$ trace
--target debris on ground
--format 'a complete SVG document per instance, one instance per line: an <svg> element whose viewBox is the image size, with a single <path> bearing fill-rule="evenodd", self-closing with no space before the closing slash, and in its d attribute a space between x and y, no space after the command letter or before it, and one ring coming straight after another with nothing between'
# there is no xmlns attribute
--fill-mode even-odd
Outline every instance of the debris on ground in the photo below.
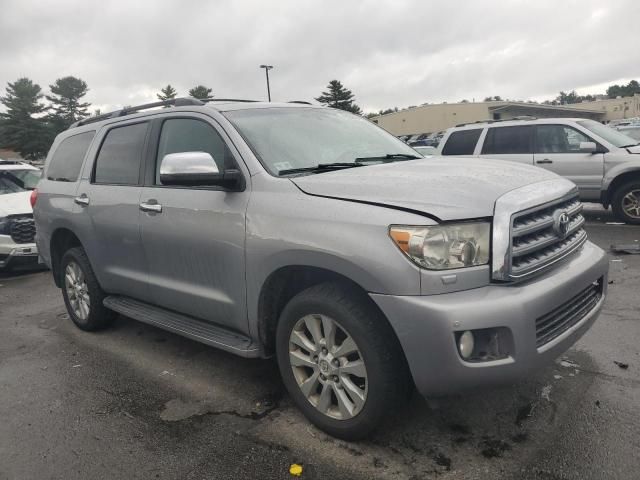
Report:
<svg viewBox="0 0 640 480"><path fill-rule="evenodd" d="M600 400L596 400L595 403L596 406L600 408Z"/></svg>
<svg viewBox="0 0 640 480"><path fill-rule="evenodd" d="M606 225L625 225L625 223L623 222L606 222Z"/></svg>
<svg viewBox="0 0 640 480"><path fill-rule="evenodd" d="M297 464L293 464L290 466L289 473L294 476L299 476L301 475L303 471L303 467L301 465Z"/></svg>
<svg viewBox="0 0 640 480"><path fill-rule="evenodd" d="M543 387L541 393L541 397L549 402L551 401L550 396L550 394L552 390L552 386L551 385L547 385Z"/></svg>
<svg viewBox="0 0 640 480"><path fill-rule="evenodd" d="M562 367L569 368L578 368L581 366L580 365L572 361L565 358L563 358L562 360L561 358L560 364Z"/></svg>
<svg viewBox="0 0 640 480"><path fill-rule="evenodd" d="M614 365L615 364L620 368L625 370L628 369L629 365L626 363L621 362L617 361L614 361Z"/></svg>
<svg viewBox="0 0 640 480"><path fill-rule="evenodd" d="M616 253L633 254L640 254L640 243L636 243L632 244L619 244L610 246L611 251Z"/></svg>

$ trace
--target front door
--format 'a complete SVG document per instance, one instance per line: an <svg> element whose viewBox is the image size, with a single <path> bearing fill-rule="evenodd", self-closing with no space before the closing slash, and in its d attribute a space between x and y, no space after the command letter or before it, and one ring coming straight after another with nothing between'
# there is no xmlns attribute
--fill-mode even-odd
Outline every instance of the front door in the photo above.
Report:
<svg viewBox="0 0 640 480"><path fill-rule="evenodd" d="M247 332L245 273L245 215L250 191L226 191L219 187L163 186L159 178L159 166L164 155L182 152L207 152L212 156L221 172L227 167L237 168L238 163L227 144L228 138L206 117L194 114L179 118L173 117L157 120L157 145L153 175L147 174L147 184L143 189L141 203L147 206L141 214L142 235L145 254L148 263L149 283L155 304L201 319L226 326L241 332ZM149 210L148 205L158 205Z"/></svg>
<svg viewBox="0 0 640 480"><path fill-rule="evenodd" d="M542 124L536 126L536 135L534 159L535 165L554 172L572 181L579 187L581 200L599 200L604 169L604 153L586 153L580 151L580 142L595 142L583 133L567 125L557 124Z"/></svg>

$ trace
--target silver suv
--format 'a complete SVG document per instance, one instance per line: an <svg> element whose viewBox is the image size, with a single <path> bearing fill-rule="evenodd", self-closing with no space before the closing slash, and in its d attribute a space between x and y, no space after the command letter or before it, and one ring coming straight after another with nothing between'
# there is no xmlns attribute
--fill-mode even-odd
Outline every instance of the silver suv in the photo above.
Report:
<svg viewBox="0 0 640 480"><path fill-rule="evenodd" d="M132 108L81 122L58 136L50 151L36 197L35 212L38 249L52 270L74 324L86 331L107 327L116 312L245 357L277 357L284 384L297 405L315 425L337 437L353 439L367 435L383 418L398 410L414 385L424 396L440 396L471 387L516 381L560 355L590 327L600 311L606 292L608 263L603 252L587 240L576 185L552 173L528 166L466 159L421 159L412 148L363 118L337 110L298 103L211 102L179 98L163 109Z"/></svg>
<svg viewBox="0 0 640 480"><path fill-rule="evenodd" d="M592 120L565 118L552 118L538 119L530 118L521 120L479 122L459 126L448 130L439 146L439 151L442 155L467 156L515 161L544 168L571 180L578 186L581 200L601 203L606 209L610 206L620 220L632 224L640 224L640 141Z"/></svg>

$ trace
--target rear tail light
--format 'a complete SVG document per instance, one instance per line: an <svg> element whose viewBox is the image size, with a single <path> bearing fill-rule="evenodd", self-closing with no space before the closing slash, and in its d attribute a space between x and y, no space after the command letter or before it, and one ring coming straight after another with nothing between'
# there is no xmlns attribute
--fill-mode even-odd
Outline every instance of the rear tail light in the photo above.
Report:
<svg viewBox="0 0 640 480"><path fill-rule="evenodd" d="M32 209L35 205L37 200L38 193L37 189L33 189L30 196L30 202Z"/></svg>

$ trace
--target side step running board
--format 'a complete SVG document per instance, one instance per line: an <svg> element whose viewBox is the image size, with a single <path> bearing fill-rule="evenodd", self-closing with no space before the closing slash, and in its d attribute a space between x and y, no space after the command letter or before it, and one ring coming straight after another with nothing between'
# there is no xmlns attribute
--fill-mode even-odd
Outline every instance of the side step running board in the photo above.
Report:
<svg viewBox="0 0 640 480"><path fill-rule="evenodd" d="M192 339L244 357L260 357L260 349L252 342L250 338L215 325L156 306L122 296L108 296L103 301L104 306L123 315L144 323L150 324Z"/></svg>

